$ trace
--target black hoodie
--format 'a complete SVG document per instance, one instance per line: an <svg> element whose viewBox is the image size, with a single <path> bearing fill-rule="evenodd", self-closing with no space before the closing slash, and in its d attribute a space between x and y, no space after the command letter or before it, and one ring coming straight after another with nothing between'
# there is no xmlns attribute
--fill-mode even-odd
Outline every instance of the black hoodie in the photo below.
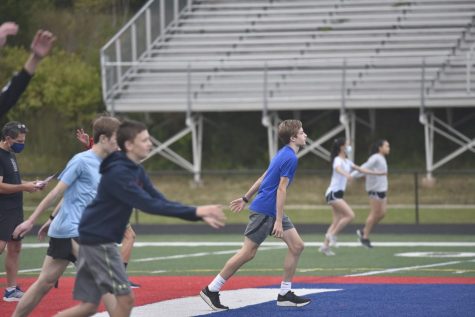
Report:
<svg viewBox="0 0 475 317"><path fill-rule="evenodd" d="M79 239L81 244L87 244L120 243L134 207L148 213L181 218L187 220L194 221L201 220L196 215L196 208L167 200L163 195L154 188L143 167L133 162L121 151L110 154L101 164L100 169L102 176L95 199L86 208L82 216L79 226Z"/></svg>

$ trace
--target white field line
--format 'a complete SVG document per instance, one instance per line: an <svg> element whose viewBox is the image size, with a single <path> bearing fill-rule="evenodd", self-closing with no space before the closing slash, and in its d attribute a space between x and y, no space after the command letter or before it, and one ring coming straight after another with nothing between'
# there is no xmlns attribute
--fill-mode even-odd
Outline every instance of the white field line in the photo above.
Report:
<svg viewBox="0 0 475 317"><path fill-rule="evenodd" d="M195 257L199 257L213 255L233 254L240 250L238 249L234 249L232 250L228 250L212 252L204 252L188 254L184 254L169 256L156 257L146 258L131 260L133 262L148 262L161 260L176 259L188 258ZM263 247L259 248L259 250L268 250L284 248L286 246L284 245L285 246Z"/></svg>
<svg viewBox="0 0 475 317"><path fill-rule="evenodd" d="M475 262L475 260L468 260L466 261L454 261L438 263L426 265L422 265L407 267L395 268L383 270L373 271L355 274L345 275L347 277L351 277L366 276L382 274L398 272L403 271L417 270L417 269L434 267L445 266L453 265L468 262Z"/></svg>
<svg viewBox="0 0 475 317"><path fill-rule="evenodd" d="M211 247L222 247L220 246L238 247L242 246L242 242L211 242L204 241L200 242L135 242L133 247L204 247L202 246ZM414 241L410 242L372 242L373 246L386 247L419 247L423 246L432 247L475 247L475 242L427 242ZM47 247L48 243L24 243L22 246L23 249ZM286 246L284 242L265 242L260 246L269 247L273 246L278 247ZM358 242L339 242L337 245L347 247L359 247L362 245ZM321 246L322 242L305 242L306 246L314 247Z"/></svg>
<svg viewBox="0 0 475 317"><path fill-rule="evenodd" d="M241 247L243 242L136 242L133 247L192 247L207 246L211 247L232 246ZM475 242L374 242L373 245L379 247L419 247L423 246L430 247L475 247ZM226 251L207 252L203 252L191 254L186 254L162 257L138 259L131 260L134 262L142 262L160 260L194 257L235 253L238 250L224 250ZM261 245L260 250L269 250L273 248L285 248L285 244L282 242L265 242ZM49 245L46 243L26 243L22 244L22 249L41 248L45 248ZM341 242L337 245L344 247L361 247L360 242ZM317 247L323 244L320 242L305 242L306 246L313 247ZM30 269L20 270L19 273L26 273L30 272L41 271L41 268ZM0 276L4 276L6 272L0 272Z"/></svg>

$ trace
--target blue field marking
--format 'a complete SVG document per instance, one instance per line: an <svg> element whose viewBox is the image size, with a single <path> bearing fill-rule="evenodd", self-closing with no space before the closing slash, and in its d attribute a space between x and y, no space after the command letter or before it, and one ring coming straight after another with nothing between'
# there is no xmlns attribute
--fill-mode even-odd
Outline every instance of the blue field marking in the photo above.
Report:
<svg viewBox="0 0 475 317"><path fill-rule="evenodd" d="M466 317L475 316L475 285L444 284L329 284L296 284L292 286L298 295L298 288L338 288L343 290L336 292L331 292L309 295L313 303L301 308L277 307L275 301L217 313L221 316L282 316L321 317L326 316L349 317L361 316L368 317L404 316L431 317ZM276 296L279 287L276 285Z"/></svg>

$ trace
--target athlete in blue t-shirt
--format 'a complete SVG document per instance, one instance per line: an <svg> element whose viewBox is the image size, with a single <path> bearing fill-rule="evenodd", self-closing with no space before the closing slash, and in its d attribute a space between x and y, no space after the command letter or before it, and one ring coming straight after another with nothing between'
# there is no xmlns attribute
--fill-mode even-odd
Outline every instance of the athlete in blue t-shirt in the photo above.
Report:
<svg viewBox="0 0 475 317"><path fill-rule="evenodd" d="M240 212L257 191L257 195L250 207L249 222L245 231L244 243L240 251L228 260L224 267L211 283L201 291L200 296L214 311L228 310L228 307L221 304L219 297L219 291L227 280L242 266L254 257L261 243L270 235L283 240L288 245L288 253L285 259L283 279L277 301L278 306L300 307L308 304L311 300L295 295L291 290L291 283L300 255L304 248L304 243L290 220L284 213L284 208L287 188L292 181L297 167L298 161L296 154L300 148L304 146L307 137L303 130L301 121L295 120L284 120L278 127L279 138L286 144L272 160L266 172L255 182L244 196L235 200L230 203L231 211Z"/></svg>
<svg viewBox="0 0 475 317"><path fill-rule="evenodd" d="M95 197L101 177L99 167L104 158L118 149L116 138L116 131L120 123L118 119L110 116L102 116L95 120L93 125L94 145L90 150L76 154L69 162L59 177L59 181L56 185L41 202L30 217L15 229L13 236L24 236L32 227L39 216L53 204L57 198L64 196L58 212L54 211L49 220L42 228L39 234L49 226L48 234L50 238L49 245L40 275L33 285L27 290L15 309L13 316L28 316L45 295L46 295L66 269L70 262L75 262L78 254L78 245L76 241L79 236L78 230L79 222L86 207ZM106 301L106 307L111 311L113 304L113 297Z"/></svg>

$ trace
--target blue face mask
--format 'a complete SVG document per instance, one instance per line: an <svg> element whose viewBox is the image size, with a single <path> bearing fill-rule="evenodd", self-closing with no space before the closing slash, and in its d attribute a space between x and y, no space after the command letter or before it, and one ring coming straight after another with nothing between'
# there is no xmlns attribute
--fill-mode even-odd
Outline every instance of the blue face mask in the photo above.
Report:
<svg viewBox="0 0 475 317"><path fill-rule="evenodd" d="M11 149L14 153L18 153L22 152L25 146L25 144L23 143L13 143L10 148L11 148Z"/></svg>
<svg viewBox="0 0 475 317"><path fill-rule="evenodd" d="M345 147L345 150L344 150L347 155L350 155L352 153L352 149L351 145L349 145Z"/></svg>

